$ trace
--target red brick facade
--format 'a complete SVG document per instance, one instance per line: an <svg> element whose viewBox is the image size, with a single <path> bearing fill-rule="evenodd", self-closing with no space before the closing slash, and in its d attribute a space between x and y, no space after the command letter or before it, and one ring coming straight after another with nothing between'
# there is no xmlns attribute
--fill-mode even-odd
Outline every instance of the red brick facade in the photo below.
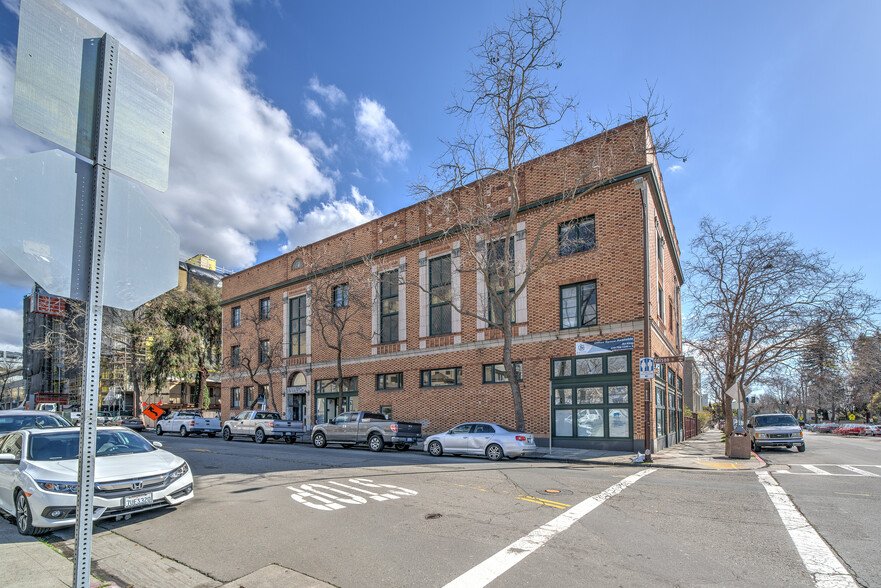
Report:
<svg viewBox="0 0 881 588"><path fill-rule="evenodd" d="M553 429L555 445L642 449L645 429L644 380L639 379L638 362L644 351L643 204L638 177L648 194L651 323L650 354L656 356L681 355L679 289L682 280L678 245L657 162L643 150L632 150L635 136L651 144L639 121L528 162L520 173L521 193L527 195L516 220L515 257L523 256L523 247L539 234L541 245L556 252L559 223L592 215L595 220L595 247L564 256L528 280L525 302L518 306L511 357L522 364L522 391L526 429L546 444ZM452 290L463 311L474 308L481 287L467 254L472 244L442 233L453 221L419 203L229 276L223 280L223 355L228 359L235 344L240 352L256 348L255 339L264 339L285 358L283 366L275 359L272 384L277 408L287 412L289 400L306 400L303 417L309 425L325 417L326 402L316 396L316 381L336 378L336 353L318 336L312 297L324 292L317 282L338 279L353 284L368 284L372 275L396 268L402 273L399 294L400 340L382 344L377 335L378 307L375 290L367 308L348 328L364 336L347 335L343 358L344 377L357 377L357 407L361 410L390 410L394 419L423 421L426 434L441 431L462 422L482 420L514 425L514 409L508 383L485 383L483 366L502 362L501 334L467 313L452 312L453 333L429 337L427 330L426 260L450 253L453 265ZM568 380L552 378L553 358L574 358L576 342L597 342L633 337L633 349L627 353L629 373ZM561 287L590 281L596 284L597 326L561 329ZM540 231L541 211L529 205L571 190L578 172L589 160L594 176L577 180L581 185L604 184L577 196L553 224ZM225 362L222 385L223 417L243 409L243 388L254 384L243 369ZM309 302L306 353L291 353L289 334L291 300L304 295ZM579 399L579 386L605 390L604 409L557 413L567 388ZM649 410L651 437L658 447L672 442L681 422L676 415L666 428L658 428L657 413L654 382ZM461 382L450 387L422 387L421 371L461 367ZM307 262L320 252L324 268L349 261L348 267L314 277ZM403 373L402 389L376 390L377 375ZM306 379L305 397L289 397L285 391L299 372ZM620 393L624 381L628 390L628 401L609 409L613 384ZM269 298L269 318L255 323L248 318L259 314L260 300ZM506 190L500 190L499 211L507 206ZM235 307L242 316L240 326L232 326ZM581 435L587 428L591 419L595 437ZM262 369L256 381L268 385L268 377ZM231 390L237 389L240 403L234 408ZM671 363L668 367L681 377L681 366ZM681 408L681 388L673 402ZM571 435L559 434L572 426ZM607 359L603 369L613 370Z"/></svg>

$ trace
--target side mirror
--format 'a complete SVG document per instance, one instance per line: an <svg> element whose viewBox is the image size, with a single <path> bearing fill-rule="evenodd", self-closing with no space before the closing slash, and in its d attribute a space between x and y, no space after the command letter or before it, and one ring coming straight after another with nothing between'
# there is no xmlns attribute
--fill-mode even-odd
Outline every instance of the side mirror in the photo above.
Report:
<svg viewBox="0 0 881 588"><path fill-rule="evenodd" d="M163 446L163 444L161 442L155 441L151 443L153 444L152 445L157 448L162 448Z"/></svg>
<svg viewBox="0 0 881 588"><path fill-rule="evenodd" d="M13 454L0 454L0 464L16 465L20 464L20 459Z"/></svg>
<svg viewBox="0 0 881 588"><path fill-rule="evenodd" d="M753 425L750 423L748 423L747 426L747 428L753 428Z"/></svg>

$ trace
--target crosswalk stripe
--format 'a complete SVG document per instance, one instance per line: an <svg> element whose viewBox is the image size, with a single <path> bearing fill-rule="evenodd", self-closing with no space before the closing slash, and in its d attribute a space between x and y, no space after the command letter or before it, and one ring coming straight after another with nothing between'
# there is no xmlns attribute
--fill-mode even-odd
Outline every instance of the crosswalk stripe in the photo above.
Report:
<svg viewBox="0 0 881 588"><path fill-rule="evenodd" d="M877 474L863 470L854 466L848 465L840 465L839 467L852 472L857 473L864 476L873 477L881 477Z"/></svg>
<svg viewBox="0 0 881 588"><path fill-rule="evenodd" d="M810 471L820 475L832 475L831 473L812 465L803 464L803 467L809 470Z"/></svg>

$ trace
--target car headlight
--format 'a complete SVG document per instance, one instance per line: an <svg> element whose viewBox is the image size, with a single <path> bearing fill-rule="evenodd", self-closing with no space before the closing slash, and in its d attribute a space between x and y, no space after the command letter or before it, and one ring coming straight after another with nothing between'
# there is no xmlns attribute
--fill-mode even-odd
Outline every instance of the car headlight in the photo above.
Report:
<svg viewBox="0 0 881 588"><path fill-rule="evenodd" d="M51 492L67 494L76 494L78 485L76 482L65 482L43 481L36 481L37 485L43 490Z"/></svg>
<svg viewBox="0 0 881 588"><path fill-rule="evenodd" d="M763 433L758 433L754 436L756 436L756 438L767 438L767 434Z"/></svg>
<svg viewBox="0 0 881 588"><path fill-rule="evenodd" d="M169 475L170 480L175 480L181 477L186 474L189 470L188 464L185 461L184 464L172 471Z"/></svg>

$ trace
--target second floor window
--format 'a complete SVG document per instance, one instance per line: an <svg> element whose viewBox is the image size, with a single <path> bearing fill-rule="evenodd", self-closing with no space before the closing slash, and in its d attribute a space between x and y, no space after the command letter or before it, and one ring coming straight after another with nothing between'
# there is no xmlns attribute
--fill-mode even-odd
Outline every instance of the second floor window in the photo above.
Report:
<svg viewBox="0 0 881 588"><path fill-rule="evenodd" d="M558 238L559 254L563 256L589 250L595 247L596 238L595 231L595 217L593 215L581 218L564 222L558 225Z"/></svg>
<svg viewBox="0 0 881 588"><path fill-rule="evenodd" d="M348 307L349 303L349 285L347 284L341 284L333 287L332 295L333 297L333 308L341 308Z"/></svg>
<svg viewBox="0 0 881 588"><path fill-rule="evenodd" d="M241 324L241 306L236 306L231 309L231 327L239 327Z"/></svg>
<svg viewBox="0 0 881 588"><path fill-rule="evenodd" d="M488 250L487 265L487 273L490 277L490 290L487 308L489 312L488 321L490 325L500 327L502 323L505 306L511 307L511 323L516 323L515 309L513 303L513 295L515 287L514 260L514 239L500 239L492 243Z"/></svg>
<svg viewBox="0 0 881 588"><path fill-rule="evenodd" d="M243 399L245 407L249 407L251 403L252 399L251 394L252 386L244 386L243 391L244 392Z"/></svg>
<svg viewBox="0 0 881 588"><path fill-rule="evenodd" d="M597 325L597 302L596 281L591 281L573 285L561 286L560 292L561 329L577 328L587 326Z"/></svg>
<svg viewBox="0 0 881 588"><path fill-rule="evenodd" d="M266 363L269 359L269 340L261 340L259 343L258 355L258 359L259 363Z"/></svg>
<svg viewBox="0 0 881 588"><path fill-rule="evenodd" d="M658 310L660 321L663 323L665 319L664 304L664 294L662 286L659 283L658 288Z"/></svg>
<svg viewBox="0 0 881 588"><path fill-rule="evenodd" d="M447 255L429 260L429 335L447 334L452 332L452 307L451 256Z"/></svg>
<svg viewBox="0 0 881 588"><path fill-rule="evenodd" d="M378 374L376 377L376 389L380 390L403 389L403 372L396 372L398 373Z"/></svg>
<svg viewBox="0 0 881 588"><path fill-rule="evenodd" d="M489 364L483 366L483 382L487 384L492 383L504 383L509 382L503 362L498 364ZM517 381L522 381L522 362L514 362L514 369Z"/></svg>
<svg viewBox="0 0 881 588"><path fill-rule="evenodd" d="M267 297L260 300L259 303L259 316L260 320L265 320L270 318L270 298Z"/></svg>
<svg viewBox="0 0 881 588"><path fill-rule="evenodd" d="M449 368L428 370L421 371L421 387L436 387L457 386L461 384L462 374L462 367Z"/></svg>
<svg viewBox="0 0 881 588"><path fill-rule="evenodd" d="M236 345L231 347L230 362L232 366L241 366L241 359L240 346Z"/></svg>
<svg viewBox="0 0 881 588"><path fill-rule="evenodd" d="M306 296L300 296L289 300L289 355L292 356L306 354Z"/></svg>
<svg viewBox="0 0 881 588"><path fill-rule="evenodd" d="M231 403L230 401L231 408L240 408L240 396L239 394L240 390L237 386L230 389L230 397Z"/></svg>
<svg viewBox="0 0 881 588"><path fill-rule="evenodd" d="M398 270L391 270L380 275L380 343L389 343L398 341L399 323L399 293Z"/></svg>

